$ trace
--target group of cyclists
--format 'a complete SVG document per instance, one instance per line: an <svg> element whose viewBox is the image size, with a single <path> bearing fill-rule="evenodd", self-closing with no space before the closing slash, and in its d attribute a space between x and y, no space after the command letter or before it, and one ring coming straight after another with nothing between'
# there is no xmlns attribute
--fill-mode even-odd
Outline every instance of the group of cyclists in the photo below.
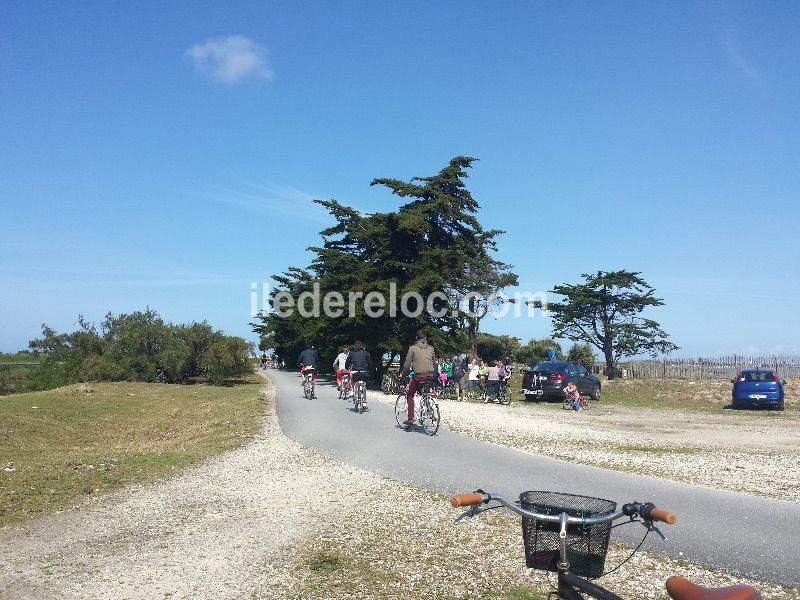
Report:
<svg viewBox="0 0 800 600"><path fill-rule="evenodd" d="M414 419L414 396L425 382L453 383L457 399L466 399L468 392L473 392L479 388L485 402L499 394L500 383L511 377L510 360L496 361L486 365L479 359L468 362L459 358L438 360L424 330L418 330L414 343L408 349L400 373L401 379L409 378L405 387L407 406L407 419L405 425L412 424ZM356 341L352 348L342 347L332 364L337 387L346 399L352 397L354 383L361 381L368 382L373 371L373 360L361 341ZM297 362L301 376L301 385L305 385L306 379L310 378L312 396L321 360L313 345L308 344L298 357Z"/></svg>
<svg viewBox="0 0 800 600"><path fill-rule="evenodd" d="M264 371L268 368L278 368L282 369L286 367L284 361L278 359L277 355L274 353L269 357L265 351L263 351L260 357L260 366Z"/></svg>

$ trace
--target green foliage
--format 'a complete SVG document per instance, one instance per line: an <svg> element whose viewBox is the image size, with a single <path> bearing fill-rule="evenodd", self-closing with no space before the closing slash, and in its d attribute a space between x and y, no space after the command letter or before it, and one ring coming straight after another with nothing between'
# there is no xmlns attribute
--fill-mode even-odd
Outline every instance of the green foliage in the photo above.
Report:
<svg viewBox="0 0 800 600"><path fill-rule="evenodd" d="M252 371L249 360L252 349L250 345L241 338L220 336L211 343L202 360L202 366L206 370L209 382L215 384L221 384L230 379L243 376Z"/></svg>
<svg viewBox="0 0 800 600"><path fill-rule="evenodd" d="M515 357L521 348L520 344L517 338L512 337L505 335L498 336L484 333L479 333L477 337L477 343L476 347L478 356L486 361L500 360L507 357Z"/></svg>
<svg viewBox="0 0 800 600"><path fill-rule="evenodd" d="M621 358L649 352L652 356L669 353L679 347L667 340L668 336L655 321L639 316L646 308L663 306L663 301L654 296L654 289L640 277L640 273L624 271L599 272L595 275L583 274L584 282L577 284L565 284L553 287L552 293L563 296L565 300L559 303L550 303L547 307L551 314L555 337L588 343L599 349L604 357L609 378L614 376L614 367Z"/></svg>
<svg viewBox="0 0 800 600"><path fill-rule="evenodd" d="M38 369L40 365L38 357L29 351L22 351L17 353L0 353L0 395L18 392L28 391L33 389L32 377Z"/></svg>
<svg viewBox="0 0 800 600"><path fill-rule="evenodd" d="M591 346L587 343L580 344L574 344L570 349L567 355L567 359L571 361L576 362L584 366L587 370L591 371L595 364L596 358Z"/></svg>
<svg viewBox="0 0 800 600"><path fill-rule="evenodd" d="M463 182L474 158L456 157L435 176L404 181L393 179L374 179L371 184L387 187L393 194L410 200L395 212L363 214L334 200L316 200L330 212L336 223L321 232L323 246L309 248L316 255L307 270L291 266L284 274L273 277L279 285L273 289L271 303L274 311L277 294L285 292L295 299L318 286L320 298L330 294L341 294L346 302L350 293L361 294L354 302L355 312L351 317L346 305L341 316L304 317L296 309L289 317L270 313L253 325L255 331L270 340L270 345L287 364L293 364L305 344L313 342L326 365L338 352L339 347L361 340L374 358L387 358L378 367L379 372L411 344L418 329L423 328L440 356L460 353L469 342L463 326L475 320L457 306L454 301L467 291L475 291L477 295L516 282L516 276L507 272L509 267L491 258L490 253L495 250L495 239L502 231L484 231L475 216L479 208ZM433 316L424 310L418 317L403 316L399 302L406 292L415 292L427 299L434 291L444 295L441 306L449 306L442 316ZM388 300L382 316L368 315L363 297L375 291Z"/></svg>
<svg viewBox="0 0 800 600"><path fill-rule="evenodd" d="M516 362L531 366L539 362L545 361L548 357L548 350L553 347L556 351L556 358L563 361L564 357L560 344L554 340L550 339L542 339L540 340L531 340L517 351L515 355Z"/></svg>
<svg viewBox="0 0 800 600"><path fill-rule="evenodd" d="M180 325L165 323L155 311L149 309L116 316L108 313L100 328L80 317L77 331L60 334L43 324L41 338L31 341L29 345L42 359L42 365L32 377L34 389L49 389L70 383L85 381L129 381L179 383L187 383L203 377L216 384L245 375L252 371L248 361L252 346L241 338L226 336L205 322Z"/></svg>

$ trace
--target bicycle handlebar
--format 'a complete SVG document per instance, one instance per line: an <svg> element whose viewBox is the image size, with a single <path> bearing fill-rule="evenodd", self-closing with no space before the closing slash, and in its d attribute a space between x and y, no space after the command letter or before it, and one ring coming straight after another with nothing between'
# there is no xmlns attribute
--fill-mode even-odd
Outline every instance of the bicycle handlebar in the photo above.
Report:
<svg viewBox="0 0 800 600"><path fill-rule="evenodd" d="M480 504L484 502L484 495L480 493L472 493L470 494L461 494L451 498L451 504L454 508L462 506L472 506Z"/></svg>
<svg viewBox="0 0 800 600"><path fill-rule="evenodd" d="M566 523L589 525L610 522L624 516L632 517L637 515L646 521L654 521L663 522L671 525L677 523L677 516L665 510L657 508L654 504L634 502L626 504L619 510L590 517L576 517L567 515ZM474 507L481 504L488 504L492 499L521 516L535 519L540 521L557 523L561 521L561 514L545 514L527 510L521 507L519 503L510 501L500 495L479 491L472 493L456 495L451 498L451 504L454 508L470 506Z"/></svg>

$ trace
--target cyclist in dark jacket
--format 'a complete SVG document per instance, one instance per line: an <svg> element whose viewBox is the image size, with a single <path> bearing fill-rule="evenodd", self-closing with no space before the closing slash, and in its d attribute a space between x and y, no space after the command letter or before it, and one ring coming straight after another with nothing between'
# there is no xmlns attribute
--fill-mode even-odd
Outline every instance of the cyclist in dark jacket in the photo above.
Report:
<svg viewBox="0 0 800 600"><path fill-rule="evenodd" d="M298 366L300 367L301 379L301 387L303 383L306 369L312 369L312 381L316 381L316 371L321 361L318 354L314 349L312 345L309 344L299 356L297 360Z"/></svg>
<svg viewBox="0 0 800 600"><path fill-rule="evenodd" d="M352 386L353 382L362 381L368 381L373 369L373 364L369 353L364 347L362 341L356 341L353 348L350 352L346 362L346 369L350 371L351 375L350 392L352 395Z"/></svg>

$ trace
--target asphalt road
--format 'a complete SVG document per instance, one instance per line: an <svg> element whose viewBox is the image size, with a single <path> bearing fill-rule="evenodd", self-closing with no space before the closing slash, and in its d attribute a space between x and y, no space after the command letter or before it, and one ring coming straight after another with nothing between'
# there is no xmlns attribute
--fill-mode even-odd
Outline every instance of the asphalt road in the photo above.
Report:
<svg viewBox="0 0 800 600"><path fill-rule="evenodd" d="M480 488L514 498L524 490L549 490L610 499L622 503L634 500L651 502L678 515L677 525L661 527L669 539L666 544L652 533L643 548L665 555L719 568L739 575L800 588L800 504L708 489L702 487L579 465L476 441L447 431L447 402L440 405L443 425L436 436L427 436L419 430L404 431L396 426L393 408L374 400L366 413L358 414L351 411L352 403L338 399L335 386L321 381L317 387L318 399L304 399L298 373L271 370L267 373L276 387L277 409L282 430L292 439L327 456L368 471L429 490L450 495ZM630 544L637 544L645 530L641 526L631 525L614 529L612 538ZM565 448L565 452L581 451L574 448ZM493 405L489 410L503 409Z"/></svg>

